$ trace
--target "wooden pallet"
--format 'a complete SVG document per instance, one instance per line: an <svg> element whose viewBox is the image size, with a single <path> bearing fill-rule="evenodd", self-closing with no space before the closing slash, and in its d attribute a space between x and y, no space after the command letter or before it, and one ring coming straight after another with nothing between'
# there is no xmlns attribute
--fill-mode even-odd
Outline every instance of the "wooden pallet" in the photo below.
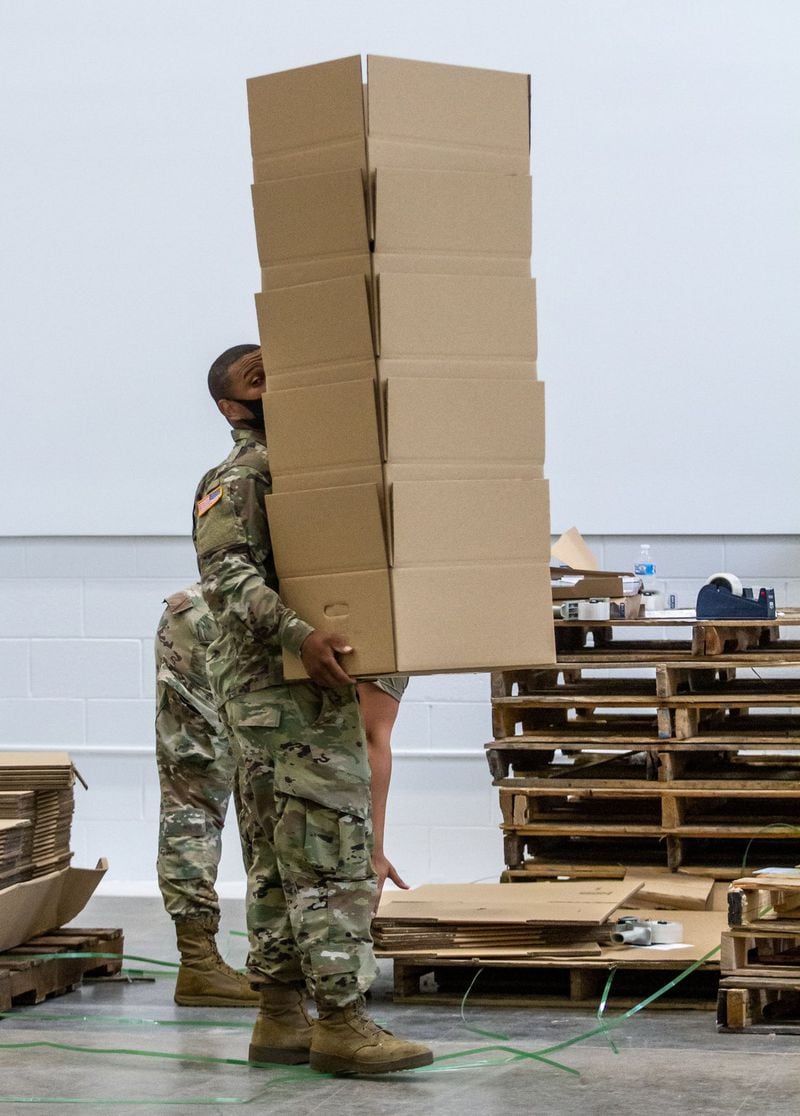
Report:
<svg viewBox="0 0 800 1116"><path fill-rule="evenodd" d="M702 834L695 836L661 836L627 832L610 836L606 831L598 835L584 834L577 836L529 834L517 829L503 833L506 870L522 870L527 860L552 867L564 865L615 865L666 867L732 880L742 875L744 862L753 869L777 864L788 865L800 864L800 836L790 830L762 832L756 837Z"/></svg>
<svg viewBox="0 0 800 1116"><path fill-rule="evenodd" d="M609 1005L611 1009L632 1007L685 970L683 965L624 964L598 960L561 962L484 960L472 959L468 961L421 956L412 958L394 958L394 999L396 1003L458 1005L478 972L482 970L469 994L468 1003L476 1006L584 1008L597 1005L611 968L616 969ZM651 1006L711 1009L716 1001L719 979L718 967L710 961Z"/></svg>
<svg viewBox="0 0 800 1116"><path fill-rule="evenodd" d="M717 1009L717 1026L720 1031L738 1033L800 1034L800 980L723 977L720 981Z"/></svg>
<svg viewBox="0 0 800 1116"><path fill-rule="evenodd" d="M590 785L563 785L558 782L535 786L501 787L499 792L504 831L529 835L620 835L710 837L761 837L768 826L786 825L786 836L800 837L800 782L769 784L754 781L721 785L711 780L699 787L688 779L669 782L596 780Z"/></svg>
<svg viewBox="0 0 800 1116"><path fill-rule="evenodd" d="M777 928L795 930L800 938L800 877L771 874L739 878L730 886L728 894L728 922L731 929L748 928L759 931L771 931Z"/></svg>
<svg viewBox="0 0 800 1116"><path fill-rule="evenodd" d="M37 1004L51 997L74 991L85 977L107 976L119 972L122 966L123 934L122 929L93 929L71 928L54 931L34 938L14 949L0 954L0 1011L8 1011L16 1006ZM69 954L74 952L119 954L119 959L90 957L78 958L51 956L55 954Z"/></svg>

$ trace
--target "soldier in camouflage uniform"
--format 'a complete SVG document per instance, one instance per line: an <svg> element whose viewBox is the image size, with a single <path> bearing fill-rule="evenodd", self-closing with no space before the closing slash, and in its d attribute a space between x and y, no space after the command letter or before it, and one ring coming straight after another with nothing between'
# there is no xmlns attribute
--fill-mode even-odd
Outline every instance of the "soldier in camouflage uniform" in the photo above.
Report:
<svg viewBox="0 0 800 1116"><path fill-rule="evenodd" d="M197 584L168 598L159 624L155 644L156 670L156 756L161 792L157 872L165 907L174 921L181 960L175 991L175 1002L189 1006L255 1007L259 999L246 977L224 964L216 949L220 910L215 884L221 851L221 834L234 782L235 766L230 744L223 730L208 683L205 660L207 646L216 634L216 627ZM239 797L234 794L238 818L242 818ZM246 865L250 858L243 840L243 855Z"/></svg>
<svg viewBox="0 0 800 1116"><path fill-rule="evenodd" d="M399 1039L377 1026L365 1013L363 994L377 974L369 928L375 895L375 874L371 863L370 777L365 738L353 685L336 656L351 649L338 637L315 630L280 601L264 501L271 488L261 398L265 383L259 348L238 345L213 362L208 386L220 410L233 427L234 448L224 462L204 476L196 492L193 533L204 595L221 632L206 655L209 679L235 751L247 836L254 855L248 877L248 918L251 979L261 991L261 1007L250 1044L251 1061L307 1062L321 1071L381 1073L430 1063L433 1055L425 1046ZM282 649L300 655L312 682L286 684L282 672ZM311 1024L302 1002L306 985L317 1003L319 1018Z"/></svg>

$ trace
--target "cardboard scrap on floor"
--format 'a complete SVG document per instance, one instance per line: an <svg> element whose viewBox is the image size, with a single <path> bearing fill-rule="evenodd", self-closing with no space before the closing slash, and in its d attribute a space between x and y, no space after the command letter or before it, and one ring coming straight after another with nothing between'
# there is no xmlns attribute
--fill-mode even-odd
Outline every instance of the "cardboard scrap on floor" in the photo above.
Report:
<svg viewBox="0 0 800 1116"><path fill-rule="evenodd" d="M633 908L646 907L661 907L671 910L705 910L711 907L711 899L715 884L714 878L681 876L667 870L645 874L637 870L625 875L626 882L637 878L641 883L641 887L626 906Z"/></svg>

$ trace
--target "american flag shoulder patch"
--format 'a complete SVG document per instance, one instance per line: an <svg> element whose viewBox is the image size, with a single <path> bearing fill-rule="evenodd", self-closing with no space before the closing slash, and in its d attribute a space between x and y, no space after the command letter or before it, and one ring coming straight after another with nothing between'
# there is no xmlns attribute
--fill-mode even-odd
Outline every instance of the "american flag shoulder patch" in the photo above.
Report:
<svg viewBox="0 0 800 1116"><path fill-rule="evenodd" d="M223 490L221 485L217 485L204 495L197 503L196 509L198 517L203 516L212 507L218 502L222 495Z"/></svg>

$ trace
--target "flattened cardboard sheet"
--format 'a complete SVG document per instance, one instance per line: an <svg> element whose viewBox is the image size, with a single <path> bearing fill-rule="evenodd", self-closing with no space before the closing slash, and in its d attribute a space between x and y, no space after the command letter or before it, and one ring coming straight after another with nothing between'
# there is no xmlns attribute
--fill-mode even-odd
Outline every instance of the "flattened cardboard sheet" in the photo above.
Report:
<svg viewBox="0 0 800 1116"><path fill-rule="evenodd" d="M526 175L529 167L530 125L530 79L527 75L369 55L367 59L369 156L371 169L392 166L460 170L492 170Z"/></svg>
<svg viewBox="0 0 800 1116"><path fill-rule="evenodd" d="M488 360L535 361L537 357L535 280L523 277L479 275L410 275L388 273L379 275L377 283L378 353L383 358L463 359L480 362Z"/></svg>
<svg viewBox="0 0 800 1116"><path fill-rule="evenodd" d="M254 175L255 182L329 171L366 167L365 130L361 57L357 55L253 78L246 81Z"/></svg>
<svg viewBox="0 0 800 1116"><path fill-rule="evenodd" d="M381 919L426 920L434 924L442 922L464 924L551 924L555 923L600 925L605 923L617 909L639 889L642 881L612 880L587 880L559 882L541 882L519 885L497 884L450 884L426 885L403 892L383 892L377 916Z"/></svg>
<svg viewBox="0 0 800 1116"><path fill-rule="evenodd" d="M33 937L59 927L72 920L81 912L98 885L108 867L107 861L100 859L95 869L83 869L69 868L18 884L0 891L0 952L16 947Z"/></svg>

